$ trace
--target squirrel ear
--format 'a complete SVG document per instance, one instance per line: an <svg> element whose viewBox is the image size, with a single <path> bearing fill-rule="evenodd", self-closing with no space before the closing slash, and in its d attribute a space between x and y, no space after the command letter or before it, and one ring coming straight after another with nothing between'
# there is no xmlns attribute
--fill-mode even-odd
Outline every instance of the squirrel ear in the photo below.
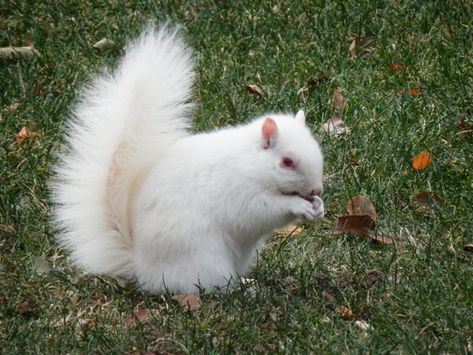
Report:
<svg viewBox="0 0 473 355"><path fill-rule="evenodd" d="M303 110L302 109L298 111L295 117L295 119L304 125L305 125L305 115Z"/></svg>
<svg viewBox="0 0 473 355"><path fill-rule="evenodd" d="M272 118L268 117L269 118L266 118L263 124L262 129L263 149L266 149L271 148L274 146L277 134L277 126L275 122Z"/></svg>

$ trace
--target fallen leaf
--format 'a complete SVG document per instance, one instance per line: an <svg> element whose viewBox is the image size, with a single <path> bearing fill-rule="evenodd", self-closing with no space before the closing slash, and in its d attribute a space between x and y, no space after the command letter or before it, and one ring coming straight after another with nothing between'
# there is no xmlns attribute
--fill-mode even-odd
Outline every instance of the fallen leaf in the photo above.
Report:
<svg viewBox="0 0 473 355"><path fill-rule="evenodd" d="M358 57L357 52L357 42L354 38L349 47L349 52L352 58L354 59Z"/></svg>
<svg viewBox="0 0 473 355"><path fill-rule="evenodd" d="M0 59L15 59L25 57L31 57L35 55L39 55L39 51L35 50L33 46L13 47L9 46L11 47L6 47L0 48Z"/></svg>
<svg viewBox="0 0 473 355"><path fill-rule="evenodd" d="M44 259L42 257L36 256L33 260L33 271L37 273L38 275L42 275L48 273L51 269L51 268L48 262Z"/></svg>
<svg viewBox="0 0 473 355"><path fill-rule="evenodd" d="M366 275L362 278L361 283L367 286L375 285L376 284L383 281L385 277L384 273L380 271L373 269L371 269L367 271Z"/></svg>
<svg viewBox="0 0 473 355"><path fill-rule="evenodd" d="M198 309L201 305L201 300L199 296L194 294L180 294L172 296L172 299L178 302L182 307L186 307L188 310L193 311Z"/></svg>
<svg viewBox="0 0 473 355"><path fill-rule="evenodd" d="M326 291L323 291L322 296L325 302L330 303L328 304L336 305L337 302L336 301L335 297L330 293Z"/></svg>
<svg viewBox="0 0 473 355"><path fill-rule="evenodd" d="M24 126L16 136L16 140L18 144L24 143L23 142L24 140L28 138L32 138L41 137L41 133L37 132L30 132L28 128Z"/></svg>
<svg viewBox="0 0 473 355"><path fill-rule="evenodd" d="M93 48L98 50L101 51L112 48L115 46L115 42L114 41L107 38L103 38L97 42L92 46Z"/></svg>
<svg viewBox="0 0 473 355"><path fill-rule="evenodd" d="M369 331L373 329L366 321L360 320L356 320L358 321L355 321L356 326L357 326L363 331Z"/></svg>
<svg viewBox="0 0 473 355"><path fill-rule="evenodd" d="M463 251L472 252L473 252L473 244L466 244L463 249L465 250Z"/></svg>
<svg viewBox="0 0 473 355"><path fill-rule="evenodd" d="M395 72L401 72L405 70L406 69L405 65L401 64L389 64L388 68L389 68L390 71Z"/></svg>
<svg viewBox="0 0 473 355"><path fill-rule="evenodd" d="M31 39L27 39L23 41L24 46L33 46L33 41Z"/></svg>
<svg viewBox="0 0 473 355"><path fill-rule="evenodd" d="M393 239L391 237L384 235L370 235L369 238L374 242L378 244L385 245L390 245L394 243Z"/></svg>
<svg viewBox="0 0 473 355"><path fill-rule="evenodd" d="M376 40L365 37L358 36L353 39L350 43L349 49L348 49L351 56L354 59L363 54L367 54L370 53L375 50L376 46Z"/></svg>
<svg viewBox="0 0 473 355"><path fill-rule="evenodd" d="M15 111L22 105L19 103L13 103L3 109L7 112Z"/></svg>
<svg viewBox="0 0 473 355"><path fill-rule="evenodd" d="M247 85L246 87L246 91L251 94L254 94L260 97L263 97L264 95L263 89L256 85L252 85Z"/></svg>
<svg viewBox="0 0 473 355"><path fill-rule="evenodd" d="M409 90L408 89L408 94L415 96L418 95L422 93L422 89L420 88L413 88Z"/></svg>
<svg viewBox="0 0 473 355"><path fill-rule="evenodd" d="M347 208L349 215L369 215L373 221L377 221L377 216L375 208L371 201L367 197L358 195L351 198L348 203Z"/></svg>
<svg viewBox="0 0 473 355"><path fill-rule="evenodd" d="M413 204L419 206L428 207L437 204L443 204L444 202L438 195L433 192L420 192L411 198L412 205Z"/></svg>
<svg viewBox="0 0 473 355"><path fill-rule="evenodd" d="M354 318L354 314L352 310L348 307L343 305L337 308L337 312L342 318L346 320L350 320Z"/></svg>
<svg viewBox="0 0 473 355"><path fill-rule="evenodd" d="M297 225L288 225L284 227L276 230L275 233L276 235L281 236L289 236L301 234L304 231L303 228Z"/></svg>
<svg viewBox="0 0 473 355"><path fill-rule="evenodd" d="M345 98L339 90L335 90L335 91L332 96L332 101L334 106L336 110L341 111L346 105L346 100Z"/></svg>
<svg viewBox="0 0 473 355"><path fill-rule="evenodd" d="M30 316L35 314L35 307L34 302L29 299L26 299L16 304L15 309L15 311L19 314L23 316Z"/></svg>
<svg viewBox="0 0 473 355"><path fill-rule="evenodd" d="M124 324L128 327L135 325L139 323L146 323L153 319L153 317L156 317L160 315L160 313L159 309L140 309L138 310L132 314L126 316L123 320Z"/></svg>
<svg viewBox="0 0 473 355"><path fill-rule="evenodd" d="M433 160L428 151L424 150L413 158L412 163L413 168L416 170L421 170L425 169L431 164Z"/></svg>
<svg viewBox="0 0 473 355"><path fill-rule="evenodd" d="M473 132L473 124L468 123L465 118L467 117L463 116L459 119L458 128L459 132L457 134L462 137L466 137L467 136Z"/></svg>
<svg viewBox="0 0 473 355"><path fill-rule="evenodd" d="M344 122L339 115L339 114L335 113L330 120L327 121L323 126L323 130L328 133L337 136L346 133L348 133L352 130L346 126Z"/></svg>
<svg viewBox="0 0 473 355"><path fill-rule="evenodd" d="M14 227L6 224L0 224L0 234L4 237L12 237L16 235L16 231Z"/></svg>
<svg viewBox="0 0 473 355"><path fill-rule="evenodd" d="M338 235L347 233L358 236L366 236L371 234L375 230L376 224L374 220L368 215L350 215L348 216L341 216L337 218L337 223L333 231L334 235Z"/></svg>

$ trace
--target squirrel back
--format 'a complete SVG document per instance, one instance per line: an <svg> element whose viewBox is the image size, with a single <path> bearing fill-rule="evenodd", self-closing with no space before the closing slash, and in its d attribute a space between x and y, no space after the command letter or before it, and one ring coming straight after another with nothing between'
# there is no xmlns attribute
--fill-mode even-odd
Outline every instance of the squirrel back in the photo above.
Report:
<svg viewBox="0 0 473 355"><path fill-rule="evenodd" d="M55 204L54 219L60 242L70 250L72 259L89 273L104 273L132 277L134 273L131 260L131 243L129 233L130 200L146 172L174 141L186 135L191 123L190 114L192 110L191 96L194 77L193 62L190 50L185 46L176 29L164 26L159 29L150 27L135 41L128 45L123 58L114 72L104 74L82 89L66 129L66 153L60 156L52 184L52 198Z"/></svg>

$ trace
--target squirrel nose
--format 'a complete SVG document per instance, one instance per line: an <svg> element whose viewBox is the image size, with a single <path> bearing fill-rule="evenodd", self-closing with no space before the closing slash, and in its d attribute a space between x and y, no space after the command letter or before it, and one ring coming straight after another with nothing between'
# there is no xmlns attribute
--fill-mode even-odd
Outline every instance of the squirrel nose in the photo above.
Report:
<svg viewBox="0 0 473 355"><path fill-rule="evenodd" d="M323 190L323 188L322 187L318 187L314 189L311 192L311 196L317 196L315 195L320 196L322 194Z"/></svg>

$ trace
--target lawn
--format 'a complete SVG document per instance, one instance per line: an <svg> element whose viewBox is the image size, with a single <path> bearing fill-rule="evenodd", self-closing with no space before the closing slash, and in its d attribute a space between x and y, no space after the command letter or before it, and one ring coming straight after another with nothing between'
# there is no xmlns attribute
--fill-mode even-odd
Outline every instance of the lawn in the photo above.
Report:
<svg viewBox="0 0 473 355"><path fill-rule="evenodd" d="M306 353L473 353L473 344L473 6L467 1L216 1L11 1L0 4L0 47L33 45L37 52L31 57L0 59L0 348L2 353L245 353L249 352ZM274 235L263 248L250 275L255 285L243 285L231 294L200 294L200 306L191 311L168 295L146 295L112 277L87 275L69 265L67 252L57 246L50 220L51 205L46 187L56 155L60 151L65 122L77 90L92 76L117 62L127 38L135 37L148 21L180 23L197 59L198 78L194 95L199 107L195 116L196 132L243 122L265 111L306 111L307 120L325 153L325 202L327 214L323 222L314 225L302 224L302 233ZM356 194L366 196L376 207L378 233L388 237L392 244L377 243L367 237L333 233L338 217L347 215L347 204ZM348 129L340 134L329 134L321 128L337 111ZM413 169L413 158L426 149L433 162L424 169ZM92 46L101 38L113 39L114 45L99 51ZM248 92L247 85L256 85L264 91L263 96ZM332 97L337 90L346 101L337 107ZM421 192L431 193L427 202L413 198ZM31 135L24 139L17 135L26 126Z"/></svg>

